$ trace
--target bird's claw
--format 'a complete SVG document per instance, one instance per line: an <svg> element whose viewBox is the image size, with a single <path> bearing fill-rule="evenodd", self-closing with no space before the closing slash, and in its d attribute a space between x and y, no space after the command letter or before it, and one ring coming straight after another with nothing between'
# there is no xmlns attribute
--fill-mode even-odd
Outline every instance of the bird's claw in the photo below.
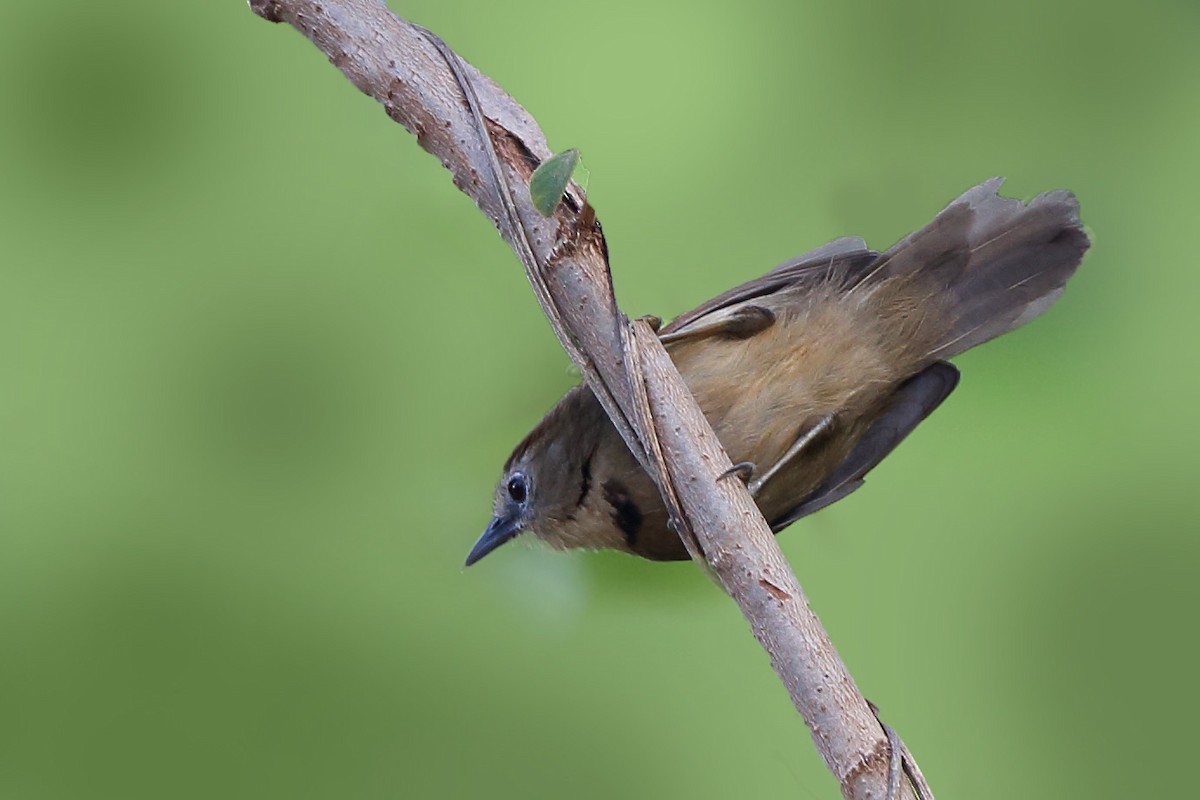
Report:
<svg viewBox="0 0 1200 800"><path fill-rule="evenodd" d="M733 466L718 477L716 481L720 481L736 475L744 484L748 484L754 472L755 466L754 462L744 461L733 465Z"/></svg>

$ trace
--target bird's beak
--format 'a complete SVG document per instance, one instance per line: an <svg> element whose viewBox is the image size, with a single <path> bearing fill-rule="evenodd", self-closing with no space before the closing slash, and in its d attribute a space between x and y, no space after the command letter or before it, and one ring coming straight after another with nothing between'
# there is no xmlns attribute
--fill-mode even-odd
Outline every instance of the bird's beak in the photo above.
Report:
<svg viewBox="0 0 1200 800"><path fill-rule="evenodd" d="M524 529L521 525L518 512L514 510L494 517L483 534L474 545L466 559L465 566L470 566L503 544L517 536Z"/></svg>

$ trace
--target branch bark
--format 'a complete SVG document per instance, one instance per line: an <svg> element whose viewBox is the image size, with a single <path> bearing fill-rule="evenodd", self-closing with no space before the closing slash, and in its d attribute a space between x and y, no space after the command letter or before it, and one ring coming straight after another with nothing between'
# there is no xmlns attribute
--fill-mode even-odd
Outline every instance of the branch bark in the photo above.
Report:
<svg viewBox="0 0 1200 800"><path fill-rule="evenodd" d="M739 480L717 480L732 464L652 329L643 321L630 322L615 305L603 234L581 190L573 184L553 218L544 218L533 209L526 189L532 169L551 154L542 132L530 115L495 83L462 60L427 30L394 16L379 0L248 0L253 11L267 20L290 24L310 39L361 91L374 98L452 172L455 185L473 199L519 255L539 301L557 335L640 462L656 480L675 525L696 562L708 568L739 606L811 732L817 748L847 799L915 797L909 782L889 792L889 762L896 749L839 657L747 490ZM914 763L907 771L922 797L931 797Z"/></svg>

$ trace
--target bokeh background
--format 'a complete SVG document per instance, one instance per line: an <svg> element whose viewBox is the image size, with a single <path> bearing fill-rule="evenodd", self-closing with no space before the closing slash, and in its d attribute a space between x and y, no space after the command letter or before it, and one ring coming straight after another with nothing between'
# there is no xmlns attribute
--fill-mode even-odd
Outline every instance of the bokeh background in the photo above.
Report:
<svg viewBox="0 0 1200 800"><path fill-rule="evenodd" d="M461 559L488 519L491 488L509 448L574 379L509 250L438 165L293 30L257 19L242 2L5 3L0 55L0 798L837 797L836 787L734 606L690 564L648 564L615 554L558 554L513 544L465 573ZM942 798L1180 797L1197 741L1196 649L1200 551L1196 229L1200 130L1200 7L1194 2L756 2L454 3L424 0L392 6L434 30L526 104L557 148L581 147L611 247L618 295L628 313L672 316L788 257L847 233L885 248L971 185L999 173L1016 197L1065 186L1077 192L1096 245L1060 305L1030 327L958 359L965 379L953 398L850 499L786 532L781 543L857 680L909 743Z"/></svg>

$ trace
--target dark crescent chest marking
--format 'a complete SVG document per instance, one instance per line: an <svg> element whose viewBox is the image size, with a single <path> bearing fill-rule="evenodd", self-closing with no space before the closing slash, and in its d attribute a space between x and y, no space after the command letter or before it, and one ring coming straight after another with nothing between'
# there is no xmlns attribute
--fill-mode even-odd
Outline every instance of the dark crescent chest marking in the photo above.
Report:
<svg viewBox="0 0 1200 800"><path fill-rule="evenodd" d="M612 516L614 523L623 533L630 548L636 545L637 535L642 525L643 515L638 507L629 496L627 490L621 483L614 481L607 481L603 486L605 500L612 506Z"/></svg>

